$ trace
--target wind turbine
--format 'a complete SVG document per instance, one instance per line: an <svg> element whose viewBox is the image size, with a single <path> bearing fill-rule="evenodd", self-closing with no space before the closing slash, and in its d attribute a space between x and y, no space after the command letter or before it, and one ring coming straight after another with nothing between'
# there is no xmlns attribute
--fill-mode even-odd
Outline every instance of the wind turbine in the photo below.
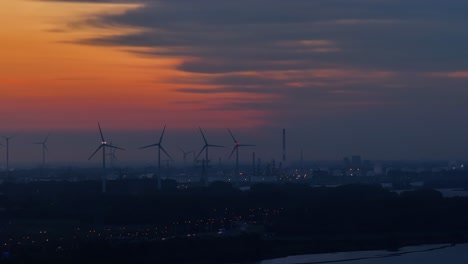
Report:
<svg viewBox="0 0 468 264"><path fill-rule="evenodd" d="M115 152L116 154L117 149L113 149L111 152L111 165L113 169L115 166L115 161L119 161L119 160L116 155Z"/></svg>
<svg viewBox="0 0 468 264"><path fill-rule="evenodd" d="M3 137L6 141L6 164L7 172L9 172L9 144L10 140L14 138L15 137L17 136L13 136L9 137L3 136Z"/></svg>
<svg viewBox="0 0 468 264"><path fill-rule="evenodd" d="M166 129L166 125L165 125L160 137L158 143L153 144L139 148L140 149L142 149L154 147L158 147L158 174L157 178L158 182L158 189L162 188L161 187L160 179L161 165L161 150L173 161L172 157L171 157L163 147L162 144L163 137Z"/></svg>
<svg viewBox="0 0 468 264"><path fill-rule="evenodd" d="M46 151L48 151L47 145L46 144L50 135L51 134L48 134L45 139L44 141L35 143L33 144L41 145L42 147L42 168L45 168L45 155Z"/></svg>
<svg viewBox="0 0 468 264"><path fill-rule="evenodd" d="M117 160L118 162L119 160L116 155L116 153L118 149L114 148L109 152L111 153L107 154L109 156L112 169L114 169L115 165L115 161ZM110 145L113 145L112 141L111 140Z"/></svg>
<svg viewBox="0 0 468 264"><path fill-rule="evenodd" d="M106 148L116 149L125 150L122 148L120 148L107 143L105 139L99 122L98 121L98 126L101 138L101 140L102 140L100 145L96 150L89 158L88 160L92 160L91 159L98 151L102 149L103 157L102 161L103 165L102 185L102 192L105 193L106 191Z"/></svg>
<svg viewBox="0 0 468 264"><path fill-rule="evenodd" d="M199 159L198 158L205 149L205 155L206 165L208 166L209 159L208 158L208 151L209 147L214 147L221 148L225 146L215 145L213 145L208 143L204 134L201 128L199 128L201 134L205 143L204 145L195 159Z"/></svg>
<svg viewBox="0 0 468 264"><path fill-rule="evenodd" d="M232 151L229 157L230 160L235 151L236 153L236 179L238 179L239 175L239 148L242 147L252 147L256 145L246 144L240 144L236 139L230 129L228 129L229 132L234 142L234 146Z"/></svg>
<svg viewBox="0 0 468 264"><path fill-rule="evenodd" d="M4 146L4 145L0 143L0 148ZM0 165L0 167L1 167L1 166Z"/></svg>
<svg viewBox="0 0 468 264"><path fill-rule="evenodd" d="M189 151L187 152L182 149L183 148L178 147L178 148L183 154L184 164L185 168L187 164L187 158L188 154L193 153L194 153L193 151Z"/></svg>

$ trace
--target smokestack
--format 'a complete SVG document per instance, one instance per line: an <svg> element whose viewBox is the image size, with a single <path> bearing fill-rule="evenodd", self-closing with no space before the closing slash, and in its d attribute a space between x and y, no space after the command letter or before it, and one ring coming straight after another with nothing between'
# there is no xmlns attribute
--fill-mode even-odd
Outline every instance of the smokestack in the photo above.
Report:
<svg viewBox="0 0 468 264"><path fill-rule="evenodd" d="M255 161L256 163L256 157L255 152L253 152L252 157L252 176L255 176L256 165ZM251 183L251 176L249 179L249 183Z"/></svg>
<svg viewBox="0 0 468 264"><path fill-rule="evenodd" d="M282 159L284 163L286 160L286 129L283 129L283 155Z"/></svg>
<svg viewBox="0 0 468 264"><path fill-rule="evenodd" d="M303 150L301 147L300 158L301 172L303 171L303 166L304 168L303 163Z"/></svg>

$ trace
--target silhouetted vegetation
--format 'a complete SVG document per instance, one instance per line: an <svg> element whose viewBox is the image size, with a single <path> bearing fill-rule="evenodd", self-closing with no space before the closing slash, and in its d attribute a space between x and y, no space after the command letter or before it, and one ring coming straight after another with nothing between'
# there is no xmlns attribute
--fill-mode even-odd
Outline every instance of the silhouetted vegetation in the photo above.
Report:
<svg viewBox="0 0 468 264"><path fill-rule="evenodd" d="M247 191L243 192L224 182L215 182L208 187L180 186L174 181L164 181L162 191L156 191L154 180L120 180L109 182L109 194L101 194L98 182L80 182L74 183L56 182L20 184L5 183L0 186L0 208L7 208L0 213L3 227L12 223L20 229L22 221L33 227L40 226L41 221L71 222L74 227L89 228L111 226L125 226L129 228L140 226L167 226L171 233L167 241L142 239L116 243L108 237L80 239L67 227L55 226L63 235L64 245L64 252L57 252L58 243L38 250L25 250L25 246L9 247L18 259L38 258L42 257L67 262L71 259L81 262L127 262L133 259L138 263L153 260L168 262L225 262L255 260L278 255L332 251L387 248L392 249L409 244L465 241L468 234L468 198L443 198L439 192L429 189L421 189L398 194L384 189L378 185L352 184L334 188L319 187L297 184L255 184ZM234 221L229 218L253 222L262 228L254 232L244 231L228 236L216 235L217 228L232 230ZM209 227L192 224L203 219L214 219ZM14 231L0 227L0 235L7 237ZM184 237L186 233L198 235L193 237Z"/></svg>

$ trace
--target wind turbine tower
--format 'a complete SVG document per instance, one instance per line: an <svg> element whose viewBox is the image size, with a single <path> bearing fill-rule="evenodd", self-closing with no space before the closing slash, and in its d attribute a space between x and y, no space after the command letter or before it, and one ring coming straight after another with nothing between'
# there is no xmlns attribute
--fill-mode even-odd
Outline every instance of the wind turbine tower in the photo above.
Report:
<svg viewBox="0 0 468 264"><path fill-rule="evenodd" d="M188 166L187 165L187 158L188 154L194 153L193 151L189 151L187 152L182 149L183 148L178 147L179 150L183 153L184 167Z"/></svg>
<svg viewBox="0 0 468 264"><path fill-rule="evenodd" d="M203 138L205 144L204 145L195 159L199 159L198 158L202 153L205 149L205 154L206 166L208 167L209 162L208 149L211 147L221 148L225 146L215 145L213 145L208 143L206 138L201 128L199 128L201 134Z"/></svg>
<svg viewBox="0 0 468 264"><path fill-rule="evenodd" d="M51 134L48 134L45 139L44 141L35 143L35 144L43 146L42 147L42 168L45 168L46 160L46 151L48 151L47 144L46 144L50 135Z"/></svg>
<svg viewBox="0 0 468 264"><path fill-rule="evenodd" d="M234 153L235 151L236 153L236 172L235 170L236 175L236 179L238 180L240 176L239 175L239 148L242 147L252 147L256 145L246 144L240 144L236 139L232 133L230 129L228 129L229 132L234 142L234 146L229 158L230 159Z"/></svg>
<svg viewBox="0 0 468 264"><path fill-rule="evenodd" d="M107 143L105 139L99 122L98 121L98 126L100 134L102 140L100 145L96 150L89 158L88 160L92 160L91 159L98 151L102 149L102 159L103 173L101 178L102 182L102 192L105 193L106 191L106 165L106 148L116 149L125 150L122 148L120 148Z"/></svg>
<svg viewBox="0 0 468 264"><path fill-rule="evenodd" d="M9 146L10 140L14 138L15 136L8 137L4 136L3 137L6 141L6 167L8 174L10 170L9 163Z"/></svg>
<svg viewBox="0 0 468 264"><path fill-rule="evenodd" d="M154 147L158 147L158 173L157 178L158 184L157 182L158 188L159 189L161 189L161 150L173 161L172 157L171 157L163 147L162 144L164 134L166 129L166 125L165 125L158 142L157 143L146 146L139 148L140 149L144 149Z"/></svg>
<svg viewBox="0 0 468 264"><path fill-rule="evenodd" d="M113 170L115 167L115 161L119 161L119 160L116 155L117 149L115 149L115 148L111 150L109 154L106 155L108 155L110 159L111 167ZM111 140L110 145L113 145L112 141Z"/></svg>
<svg viewBox="0 0 468 264"><path fill-rule="evenodd" d="M286 160L286 129L283 129L283 150L282 159L284 163Z"/></svg>

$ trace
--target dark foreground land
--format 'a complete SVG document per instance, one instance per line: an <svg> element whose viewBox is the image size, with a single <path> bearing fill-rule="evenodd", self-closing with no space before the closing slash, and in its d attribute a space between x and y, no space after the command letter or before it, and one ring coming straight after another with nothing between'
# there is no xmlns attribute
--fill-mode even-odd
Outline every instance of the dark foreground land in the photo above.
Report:
<svg viewBox="0 0 468 264"><path fill-rule="evenodd" d="M100 194L98 182L63 183L59 182L19 184L5 183L0 186L0 239L2 256L0 260L6 263L215 263L252 262L268 258L300 254L340 251L383 249L395 250L402 246L435 243L460 243L468 241L468 197L444 198L436 191L424 189L397 194L373 185L350 185L333 188L313 188L306 185L292 184L254 184L249 191L242 192L225 183L217 182L208 187L193 187L179 186L171 181L165 181L161 191L155 191L152 180L113 181L109 187L110 192L104 195Z"/></svg>

